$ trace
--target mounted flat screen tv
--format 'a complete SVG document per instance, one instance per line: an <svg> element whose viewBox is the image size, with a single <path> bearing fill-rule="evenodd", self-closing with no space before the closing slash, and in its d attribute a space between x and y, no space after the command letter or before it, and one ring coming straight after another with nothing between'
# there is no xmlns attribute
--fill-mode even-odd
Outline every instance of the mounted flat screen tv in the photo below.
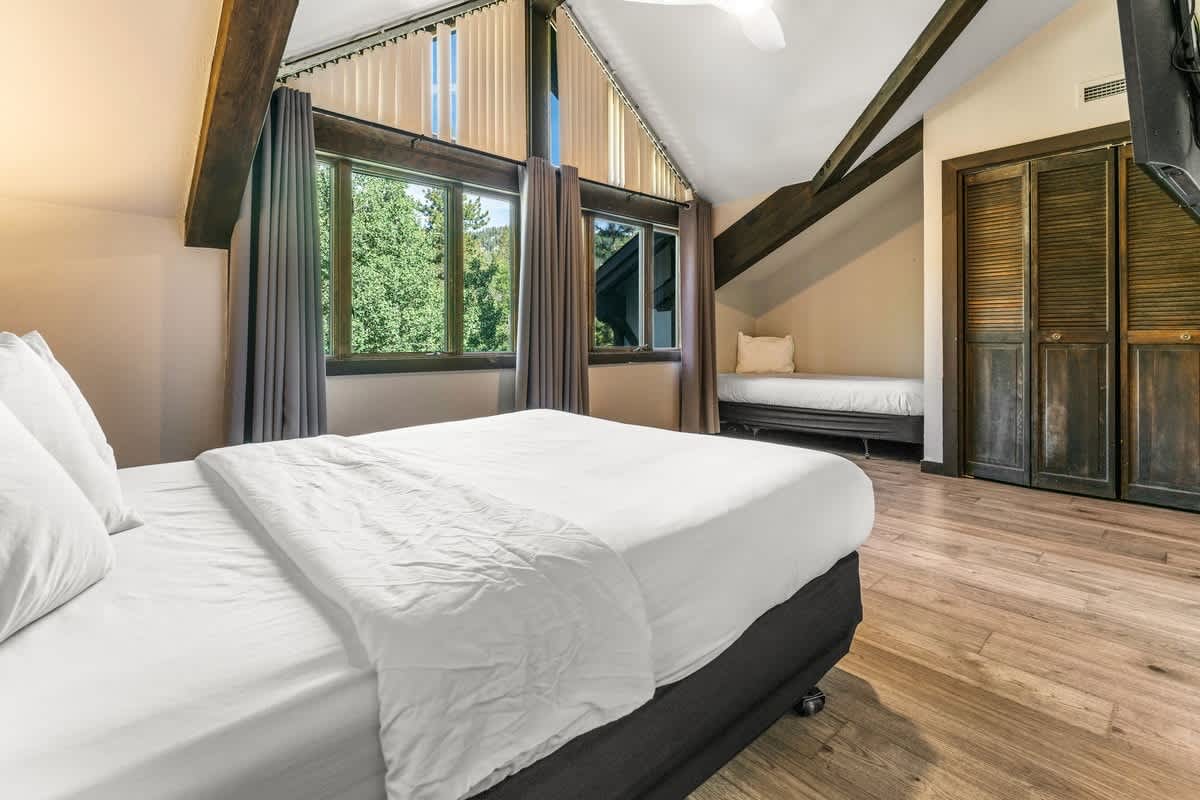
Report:
<svg viewBox="0 0 1200 800"><path fill-rule="evenodd" d="M1117 0L1131 120L1134 160L1196 217L1200 220L1200 36L1195 13L1196 0Z"/></svg>

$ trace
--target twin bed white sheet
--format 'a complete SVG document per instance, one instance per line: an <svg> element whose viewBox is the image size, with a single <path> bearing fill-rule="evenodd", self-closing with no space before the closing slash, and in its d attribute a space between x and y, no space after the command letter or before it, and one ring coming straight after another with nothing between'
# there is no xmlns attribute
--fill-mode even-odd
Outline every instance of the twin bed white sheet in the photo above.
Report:
<svg viewBox="0 0 1200 800"><path fill-rule="evenodd" d="M384 791L376 681L347 619L315 593L230 493L191 462L121 471L127 498L148 521L145 527L113 537L118 561L109 578L0 646L0 770L7 795L24 798L148 796L167 798L380 798ZM757 617L827 570L866 539L874 515L870 482L857 467L836 456L793 448L651 430L550 412L525 413L399 430L362 437L372 448L414 459L505 501L561 518L602 540L625 560L641 591L651 633L654 678L659 685L679 680L707 663L736 639Z"/></svg>
<svg viewBox="0 0 1200 800"><path fill-rule="evenodd" d="M718 396L721 401L827 411L867 413L906 416L920 416L924 414L924 390L922 381L918 379L813 374L809 373L749 374L723 373L718 376Z"/></svg>

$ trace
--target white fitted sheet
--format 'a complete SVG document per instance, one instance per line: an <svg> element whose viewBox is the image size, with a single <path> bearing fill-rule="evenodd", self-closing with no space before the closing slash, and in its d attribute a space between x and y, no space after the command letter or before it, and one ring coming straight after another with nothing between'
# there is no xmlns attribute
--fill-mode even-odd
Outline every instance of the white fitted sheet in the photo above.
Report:
<svg viewBox="0 0 1200 800"><path fill-rule="evenodd" d="M0 644L0 796L30 800L53 798L198 800L202 798L294 800L383 798L383 774L374 673L354 664L339 625L232 507L216 495L194 461L124 470L119 473L126 498L145 518L145 526L112 536L116 566L106 578L63 607Z"/></svg>
<svg viewBox="0 0 1200 800"><path fill-rule="evenodd" d="M217 495L193 462L120 471L123 487L148 524L115 536L116 567L105 580L0 646L0 772L8 795L25 798L285 798L382 798L384 766L379 748L376 684L347 623L321 602L233 499ZM399 449L501 498L573 521L611 546L626 559L643 593L652 633L656 682L662 685L687 676L722 652L762 613L787 598L865 541L874 516L871 483L855 465L834 455L770 444L659 431L552 412L535 411L371 434L363 438L379 449Z"/></svg>
<svg viewBox="0 0 1200 800"><path fill-rule="evenodd" d="M819 410L913 416L924 415L924 392L922 380L917 379L794 373L762 375L747 375L723 373L718 376L718 398L723 401Z"/></svg>

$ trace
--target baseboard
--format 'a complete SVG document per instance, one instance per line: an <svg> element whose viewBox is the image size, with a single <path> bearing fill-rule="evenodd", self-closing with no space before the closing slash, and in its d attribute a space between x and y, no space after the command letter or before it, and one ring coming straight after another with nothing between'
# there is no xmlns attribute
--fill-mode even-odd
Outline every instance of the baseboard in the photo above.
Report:
<svg viewBox="0 0 1200 800"><path fill-rule="evenodd" d="M922 473L930 474L943 475L945 474L943 463L934 461L922 460L920 464L920 469Z"/></svg>

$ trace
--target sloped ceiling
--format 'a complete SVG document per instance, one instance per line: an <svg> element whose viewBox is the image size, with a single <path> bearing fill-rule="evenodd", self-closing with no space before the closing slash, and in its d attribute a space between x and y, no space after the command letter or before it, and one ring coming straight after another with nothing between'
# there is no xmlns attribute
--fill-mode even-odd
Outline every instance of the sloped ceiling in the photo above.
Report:
<svg viewBox="0 0 1200 800"><path fill-rule="evenodd" d="M221 7L221 0L108 0L102 3L71 0L7 3L3 20L6 45L5 74L0 93L0 196L163 217L180 217L186 200Z"/></svg>
<svg viewBox="0 0 1200 800"><path fill-rule="evenodd" d="M447 0L300 0L284 55L285 60L291 60L438 9L453 4Z"/></svg>
<svg viewBox="0 0 1200 800"><path fill-rule="evenodd" d="M685 173L702 195L719 204L811 178L934 14L942 0L773 0L789 45L772 54L755 49L745 38L733 17L712 6L659 5L621 0L569 0L568 4ZM864 155L869 155L994 61L1071 4L1072 0L991 0ZM445 0L301 0L285 57L294 58L447 5Z"/></svg>
<svg viewBox="0 0 1200 800"><path fill-rule="evenodd" d="M939 7L941 0L773 0L789 46L774 54L757 50L744 39L733 17L712 6L663 6L617 0L573 0L568 3L690 180L701 194L717 204L810 179L843 136ZM868 155L1069 5L1072 0L991 0L873 144Z"/></svg>

